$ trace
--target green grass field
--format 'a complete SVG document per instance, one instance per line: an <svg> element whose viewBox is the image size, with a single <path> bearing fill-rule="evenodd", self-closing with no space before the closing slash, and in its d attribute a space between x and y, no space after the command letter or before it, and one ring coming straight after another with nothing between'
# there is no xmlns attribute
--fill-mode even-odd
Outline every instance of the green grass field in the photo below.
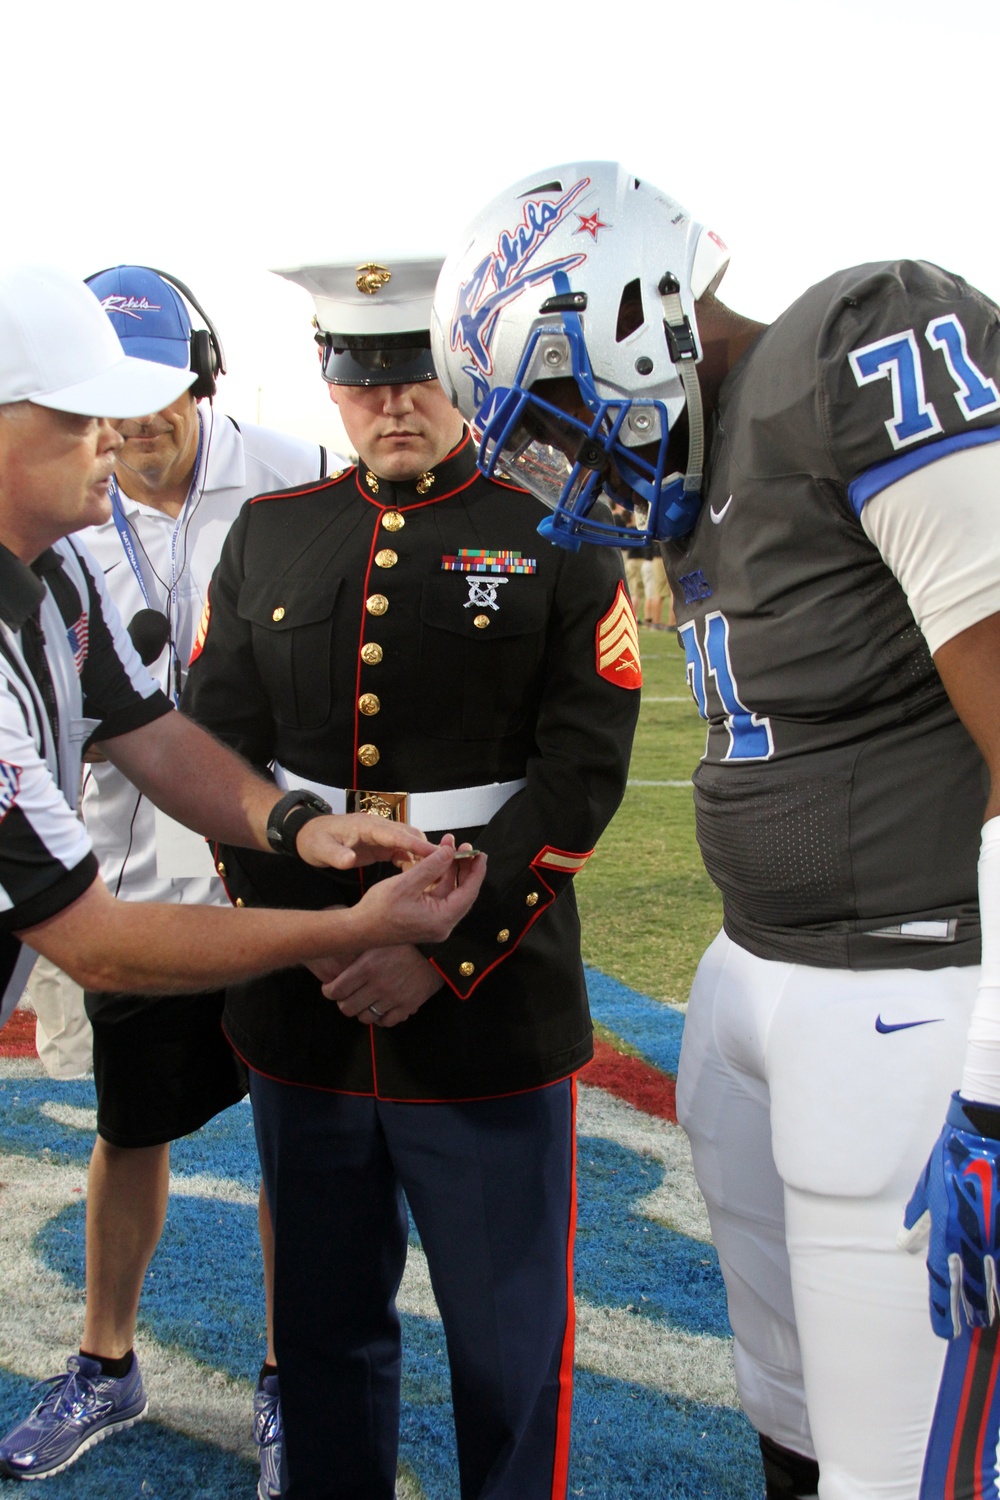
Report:
<svg viewBox="0 0 1000 1500"><path fill-rule="evenodd" d="M642 707L633 751L629 785L623 804L575 885L583 924L583 951L586 962L655 998L684 1003L699 957L721 924L721 902L702 865L695 838L690 776L704 749L705 725L694 706L686 681L684 655L675 633L640 630L643 674Z"/></svg>

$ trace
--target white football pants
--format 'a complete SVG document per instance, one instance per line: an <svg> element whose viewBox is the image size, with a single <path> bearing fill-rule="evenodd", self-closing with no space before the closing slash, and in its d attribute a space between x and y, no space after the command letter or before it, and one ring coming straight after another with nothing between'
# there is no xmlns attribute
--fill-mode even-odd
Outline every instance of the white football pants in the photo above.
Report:
<svg viewBox="0 0 1000 1500"><path fill-rule="evenodd" d="M686 1129L726 1283L738 1385L744 1409L759 1432L820 1463L820 1500L918 1500L923 1457L947 1345L930 1330L925 1259L896 1248L905 1205L943 1124L951 1092L958 1087L979 967L855 972L760 960L720 934L704 955L694 981L683 1040L677 1090L678 1119Z"/></svg>

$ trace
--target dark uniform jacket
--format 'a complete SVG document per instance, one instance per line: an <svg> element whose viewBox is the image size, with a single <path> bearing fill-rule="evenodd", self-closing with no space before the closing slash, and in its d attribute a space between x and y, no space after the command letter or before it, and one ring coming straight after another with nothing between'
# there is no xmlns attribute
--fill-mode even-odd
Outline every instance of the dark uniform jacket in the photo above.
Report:
<svg viewBox="0 0 1000 1500"><path fill-rule="evenodd" d="M361 470L247 503L231 531L210 591L201 645L190 672L184 707L261 769L275 762L292 774L333 787L395 792L436 791L527 778L485 827L426 830L469 838L490 857L485 885L474 909L445 943L425 950L446 983L407 1022L384 1031L343 1017L302 967L231 989L224 1022L232 1043L251 1066L283 1080L397 1099L474 1098L533 1088L565 1076L590 1059L592 1045L572 881L622 797L639 698L638 645L617 551L589 547L570 555L536 535L543 508L523 491L480 477L468 439L437 468L412 484L393 484ZM365 881L393 872L318 872L291 858L224 849L218 855L231 896L251 905L319 908L358 900Z"/></svg>
<svg viewBox="0 0 1000 1500"><path fill-rule="evenodd" d="M932 967L979 962L976 856L986 793L985 769L975 745L955 714L901 586L860 524L865 502L907 472L960 448L1000 439L1000 317L995 306L964 282L927 263L902 261L846 270L811 288L764 332L729 374L720 391L703 508L691 536L665 548L690 681L709 726L705 758L694 775L698 834L707 869L723 893L725 931L757 956L844 968Z"/></svg>

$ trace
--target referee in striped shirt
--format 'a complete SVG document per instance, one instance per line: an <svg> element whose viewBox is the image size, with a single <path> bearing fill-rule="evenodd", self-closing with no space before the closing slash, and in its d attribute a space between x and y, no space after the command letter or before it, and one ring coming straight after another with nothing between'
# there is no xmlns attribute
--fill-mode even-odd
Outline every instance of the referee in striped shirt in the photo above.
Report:
<svg viewBox="0 0 1000 1500"><path fill-rule="evenodd" d="M194 378L186 371L127 357L99 303L83 283L51 268L20 266L0 272L0 1025L15 1005L36 952L41 952L88 989L162 993L204 990L326 955L351 955L379 943L442 939L472 904L485 870L482 856L454 866L452 846L433 847L411 828L364 815L334 816L312 795L293 792L279 798L275 787L178 712L145 671L106 592L101 571L71 533L110 516L109 483L121 438L109 420L157 411L176 399ZM396 879L376 884L359 907L333 912L256 911L116 902L102 882L86 831L74 813L82 752L92 742L167 814L211 838L344 869L385 859L417 862Z"/></svg>

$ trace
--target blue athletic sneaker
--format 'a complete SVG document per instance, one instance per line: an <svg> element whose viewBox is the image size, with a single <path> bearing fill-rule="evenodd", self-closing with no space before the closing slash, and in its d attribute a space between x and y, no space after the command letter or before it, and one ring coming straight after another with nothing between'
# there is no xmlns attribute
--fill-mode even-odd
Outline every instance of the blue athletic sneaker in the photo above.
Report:
<svg viewBox="0 0 1000 1500"><path fill-rule="evenodd" d="M280 1474L283 1431L279 1393L279 1381L277 1376L266 1376L254 1396L254 1437L258 1446L260 1463L260 1478L257 1492L259 1500L279 1500L281 1493Z"/></svg>
<svg viewBox="0 0 1000 1500"><path fill-rule="evenodd" d="M25 1479L43 1478L59 1473L92 1446L114 1432L130 1427L146 1413L147 1401L136 1357L127 1375L119 1379L102 1375L100 1362L81 1355L69 1358L66 1373L37 1383L35 1388L48 1388L29 1416L8 1433L0 1444L0 1474Z"/></svg>

